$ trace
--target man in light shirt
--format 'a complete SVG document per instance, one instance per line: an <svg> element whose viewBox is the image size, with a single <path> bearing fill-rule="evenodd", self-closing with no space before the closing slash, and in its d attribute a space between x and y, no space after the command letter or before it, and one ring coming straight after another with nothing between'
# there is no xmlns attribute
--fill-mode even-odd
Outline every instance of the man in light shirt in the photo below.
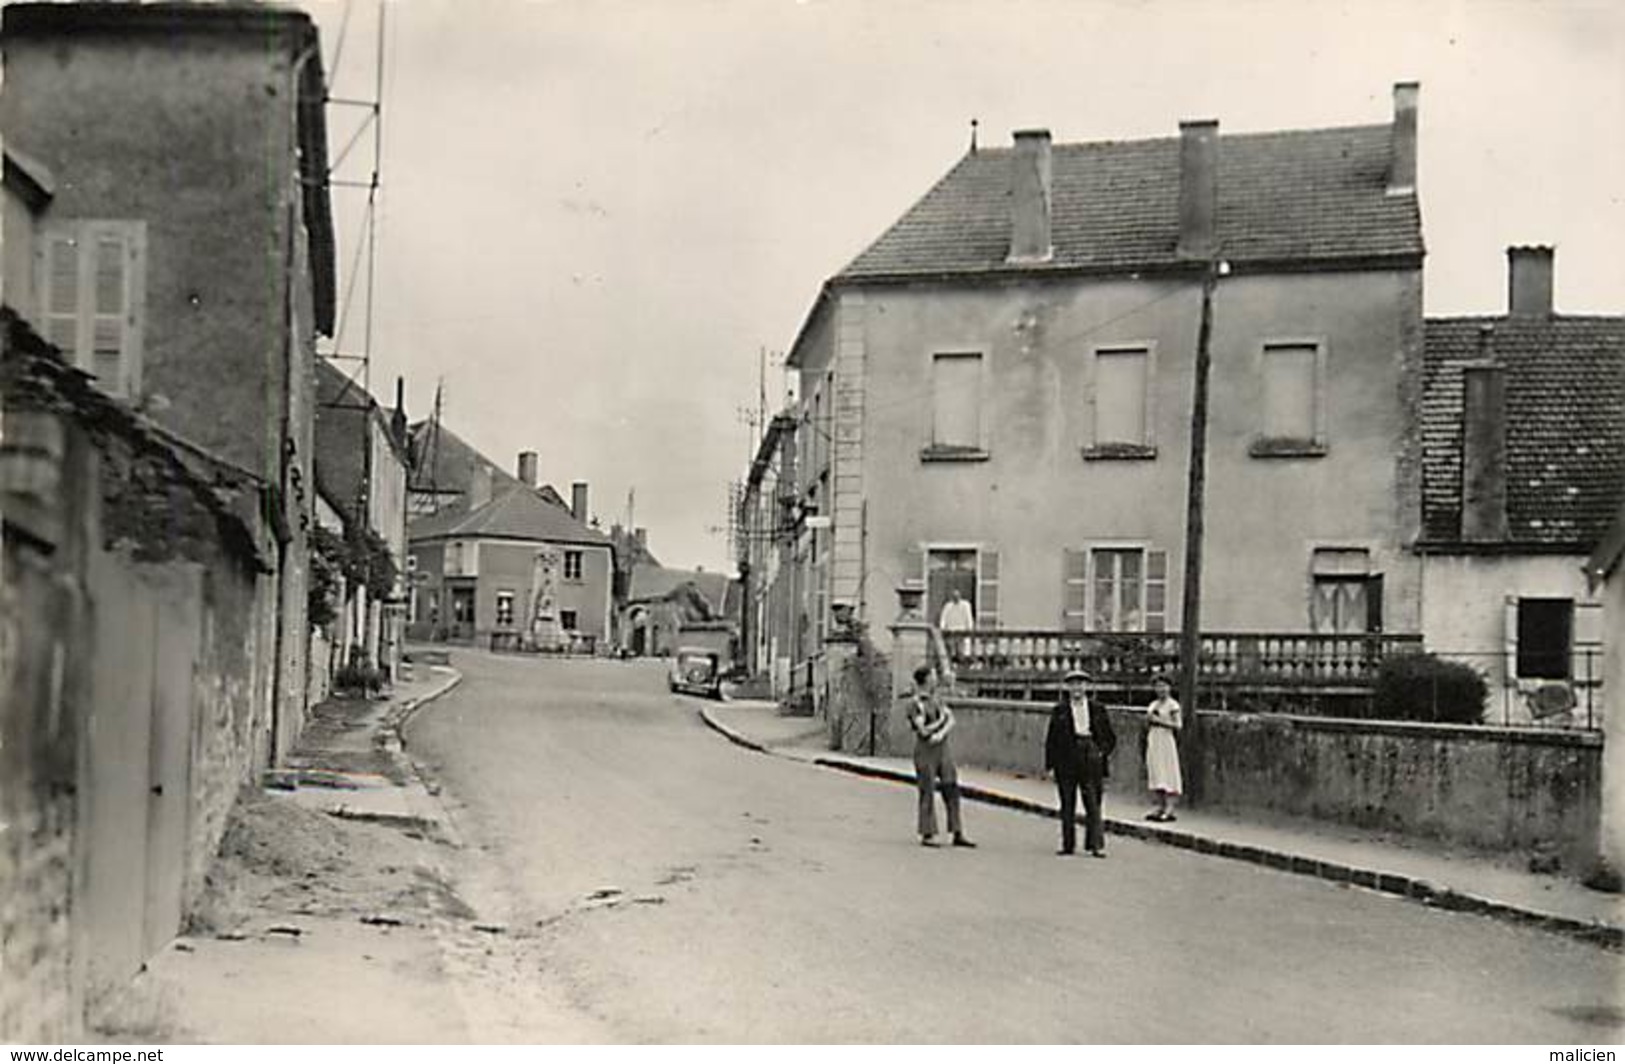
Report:
<svg viewBox="0 0 1625 1064"><path fill-rule="evenodd" d="M1080 669L1065 675L1063 696L1052 710L1045 746L1045 769L1053 773L1059 791L1062 840L1059 856L1071 855L1075 850L1077 796L1082 795L1086 819L1085 849L1092 857L1105 858L1102 807L1104 781L1109 774L1109 759L1115 747L1116 737L1106 708L1088 698L1089 675Z"/></svg>
<svg viewBox="0 0 1625 1064"><path fill-rule="evenodd" d="M940 611L938 627L943 632L972 631L975 626L975 618L973 609L970 603L962 598L958 590L954 589L949 592L949 599Z"/></svg>

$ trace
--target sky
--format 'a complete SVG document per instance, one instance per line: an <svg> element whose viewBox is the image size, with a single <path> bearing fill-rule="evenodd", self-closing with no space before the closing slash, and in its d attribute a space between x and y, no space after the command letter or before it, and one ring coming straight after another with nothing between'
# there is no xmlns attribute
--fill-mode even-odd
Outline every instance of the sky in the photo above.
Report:
<svg viewBox="0 0 1625 1064"><path fill-rule="evenodd" d="M591 509L606 527L631 515L664 565L732 570L725 533L728 484L745 473L763 376L770 414L785 398L784 370L761 360L790 346L824 279L838 272L932 185L967 149L973 117L984 145L1008 145L1012 129L1048 127L1058 142L1174 136L1181 118L1218 118L1221 133L1389 122L1394 81L1420 80L1420 164L1427 314L1499 313L1506 307L1505 247L1553 243L1559 312L1625 313L1625 7L1610 0L939 0L529 0L390 0L384 17L382 145L370 338L372 390L388 402L402 374L412 419L428 416L441 385L444 424L510 471L520 450L537 450L542 478L568 498L571 481L589 482ZM379 0L311 0L335 97L372 98L376 86ZM368 348L363 191L336 188L341 294L353 290L338 346L349 353ZM366 180L374 145L368 131L346 157L337 177ZM331 150L341 152L366 111L330 109Z"/></svg>

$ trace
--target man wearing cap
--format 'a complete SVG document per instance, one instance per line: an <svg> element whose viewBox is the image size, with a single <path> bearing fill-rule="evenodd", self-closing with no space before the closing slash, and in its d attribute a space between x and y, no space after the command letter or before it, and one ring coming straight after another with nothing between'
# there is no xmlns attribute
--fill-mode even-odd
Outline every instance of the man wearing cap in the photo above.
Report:
<svg viewBox="0 0 1625 1064"><path fill-rule="evenodd" d="M1060 855L1071 855L1075 850L1075 820L1077 796L1082 793L1086 819L1085 849L1092 857L1105 858L1102 801L1104 781L1109 774L1109 760L1117 741L1107 711L1088 698L1089 674L1075 669L1064 677L1065 689L1061 699L1052 710L1045 746L1045 769L1053 773L1059 791L1062 832Z"/></svg>

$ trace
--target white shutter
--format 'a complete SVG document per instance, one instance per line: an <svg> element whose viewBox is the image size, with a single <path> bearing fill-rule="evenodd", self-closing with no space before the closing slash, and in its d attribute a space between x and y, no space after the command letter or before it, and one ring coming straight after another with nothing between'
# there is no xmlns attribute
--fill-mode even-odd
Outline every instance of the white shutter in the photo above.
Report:
<svg viewBox="0 0 1625 1064"><path fill-rule="evenodd" d="M999 554L996 550L982 549L979 555L976 621L976 628L998 629L1001 609L999 592L1000 564Z"/></svg>
<svg viewBox="0 0 1625 1064"><path fill-rule="evenodd" d="M1517 676L1518 618L1518 597L1507 595L1504 606L1504 645L1503 684L1510 687L1515 684Z"/></svg>
<svg viewBox="0 0 1625 1064"><path fill-rule="evenodd" d="M1165 632L1167 627L1168 565L1166 551L1147 549L1146 554L1144 605L1145 632Z"/></svg>
<svg viewBox="0 0 1625 1064"><path fill-rule="evenodd" d="M81 257L79 253L80 242L74 227L66 226L47 227L40 244L41 262L38 281L45 337L49 342L61 350L70 363L79 364L81 346L79 337Z"/></svg>
<svg viewBox="0 0 1625 1064"><path fill-rule="evenodd" d="M1571 675L1579 685L1601 684L1603 676L1603 607L1599 601L1576 601L1574 607Z"/></svg>
<svg viewBox="0 0 1625 1064"><path fill-rule="evenodd" d="M1088 602L1088 552L1084 550L1064 549L1063 555L1062 629L1069 631L1086 631L1089 627Z"/></svg>

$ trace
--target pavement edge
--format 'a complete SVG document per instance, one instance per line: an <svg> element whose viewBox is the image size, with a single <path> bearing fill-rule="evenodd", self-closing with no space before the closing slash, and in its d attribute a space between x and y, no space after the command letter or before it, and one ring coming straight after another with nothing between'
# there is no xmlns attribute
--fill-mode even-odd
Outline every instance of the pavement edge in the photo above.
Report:
<svg viewBox="0 0 1625 1064"><path fill-rule="evenodd" d="M1411 900L1437 909L1476 914L1556 933L1610 949L1625 949L1625 928L1601 922L1586 921L1503 902L1437 884L1415 877L1318 859L1267 848L1218 840L1186 831L1108 817L1104 827L1110 833L1333 882L1341 883ZM1059 820L1059 811L1026 798L974 784L961 783L961 794L977 802ZM914 785L917 778L911 773L826 754L810 759L817 766L875 779ZM760 753L784 757L715 719L705 706L697 712L707 726L738 746Z"/></svg>

